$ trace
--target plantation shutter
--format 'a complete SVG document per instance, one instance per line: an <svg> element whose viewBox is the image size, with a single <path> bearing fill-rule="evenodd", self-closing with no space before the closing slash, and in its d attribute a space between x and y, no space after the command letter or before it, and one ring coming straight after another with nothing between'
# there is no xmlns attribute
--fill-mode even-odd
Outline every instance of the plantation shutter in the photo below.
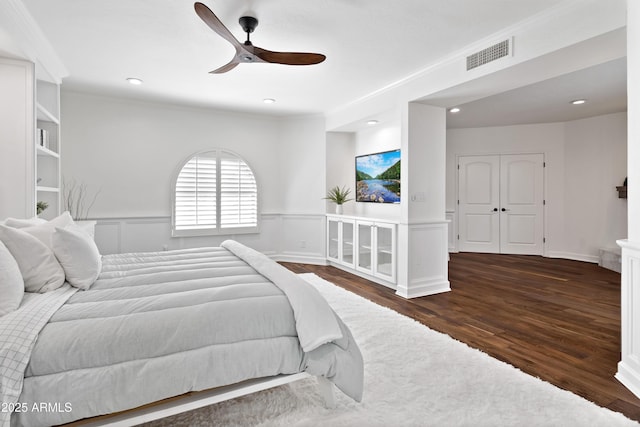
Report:
<svg viewBox="0 0 640 427"><path fill-rule="evenodd" d="M232 153L221 150L215 150L196 154L181 169L175 182L174 207L174 235L220 234L224 228L229 232L234 232L238 229L245 232L254 232L258 225L257 205L258 203L257 186L253 173L248 165L240 158ZM197 230L203 230L202 234Z"/></svg>
<svg viewBox="0 0 640 427"><path fill-rule="evenodd" d="M175 228L179 230L203 228L216 228L217 210L217 157L215 152L209 152L200 154L190 159L180 172L176 182L175 207Z"/></svg>
<svg viewBox="0 0 640 427"><path fill-rule="evenodd" d="M252 172L248 165L241 159L227 153L223 153L220 157L220 193L221 197L220 210L220 228L253 227L257 226L257 186Z"/></svg>

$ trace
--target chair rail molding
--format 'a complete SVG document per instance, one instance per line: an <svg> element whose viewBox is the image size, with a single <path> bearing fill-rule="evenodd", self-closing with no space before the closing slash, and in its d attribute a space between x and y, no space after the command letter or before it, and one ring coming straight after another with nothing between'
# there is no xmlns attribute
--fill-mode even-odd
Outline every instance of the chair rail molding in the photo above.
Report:
<svg viewBox="0 0 640 427"><path fill-rule="evenodd" d="M293 214L273 213L261 213L260 233L183 237L171 237L171 216L97 218L89 218L96 221L95 237L96 243L102 254L157 251L209 246L219 246L224 240L234 239L264 253L277 261L284 261L326 265L324 235L325 237L325 215L302 213Z"/></svg>

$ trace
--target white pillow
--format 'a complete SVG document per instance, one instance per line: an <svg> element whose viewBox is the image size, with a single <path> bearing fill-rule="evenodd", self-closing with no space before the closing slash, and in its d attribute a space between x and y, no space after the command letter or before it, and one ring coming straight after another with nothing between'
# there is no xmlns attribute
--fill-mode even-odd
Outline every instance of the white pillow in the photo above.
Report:
<svg viewBox="0 0 640 427"><path fill-rule="evenodd" d="M74 225L70 225L65 228L56 228L52 236L52 247L56 257L62 266L66 275L66 279L71 285L80 289L88 289L95 281L100 273L102 265L99 251L94 241L84 230Z"/></svg>
<svg viewBox="0 0 640 427"><path fill-rule="evenodd" d="M65 280L64 271L51 250L36 238L22 230L0 225L0 239L4 244L15 259L17 263L24 281L25 292L38 292L42 293L56 289L62 286Z"/></svg>
<svg viewBox="0 0 640 427"><path fill-rule="evenodd" d="M97 223L97 221L87 220L82 220L78 221L74 221L74 224L88 234L91 238L95 240L95 227Z"/></svg>
<svg viewBox="0 0 640 427"><path fill-rule="evenodd" d="M51 248L51 238L57 226L63 228L68 225L73 224L73 220L69 212L67 210L57 217L49 221L42 224L27 227L20 229L35 237L43 243L49 248Z"/></svg>
<svg viewBox="0 0 640 427"><path fill-rule="evenodd" d="M4 225L15 228L23 228L43 224L47 223L47 220L36 217L32 217L34 218L26 219L8 218L4 221Z"/></svg>
<svg viewBox="0 0 640 427"><path fill-rule="evenodd" d="M19 306L22 300L24 293L24 283L18 264L4 244L0 241L0 296L0 317L16 310Z"/></svg>

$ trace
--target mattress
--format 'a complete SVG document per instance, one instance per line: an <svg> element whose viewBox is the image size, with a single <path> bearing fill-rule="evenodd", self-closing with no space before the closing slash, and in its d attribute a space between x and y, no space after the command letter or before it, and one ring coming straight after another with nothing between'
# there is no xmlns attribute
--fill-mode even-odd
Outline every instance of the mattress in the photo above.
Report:
<svg viewBox="0 0 640 427"><path fill-rule="evenodd" d="M51 317L39 334L26 369L19 403L30 410L12 414L11 425L52 425L129 409L177 395L237 383L248 379L303 372L326 377L358 402L362 397L363 367L361 354L350 332L315 289L297 276L263 255L236 242L227 241L220 247L103 256L102 271L97 280L88 290L75 292Z"/></svg>

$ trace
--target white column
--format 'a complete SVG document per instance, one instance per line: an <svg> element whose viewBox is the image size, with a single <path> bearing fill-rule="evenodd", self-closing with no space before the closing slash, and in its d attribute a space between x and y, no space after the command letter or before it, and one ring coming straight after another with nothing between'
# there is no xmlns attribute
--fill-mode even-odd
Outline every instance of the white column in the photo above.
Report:
<svg viewBox="0 0 640 427"><path fill-rule="evenodd" d="M398 268L397 295L407 298L416 297L449 291L450 287L448 279L448 224L445 215L446 157L446 120L445 109L418 103L409 103L403 115L403 130L401 152L403 193L402 216L398 229Z"/></svg>
<svg viewBox="0 0 640 427"><path fill-rule="evenodd" d="M640 46L640 3L636 0L627 0L627 68L628 122L628 138L627 142L628 150L628 239L618 242L622 248L621 312L622 345L620 361L616 378L635 394L640 397L640 119Z"/></svg>
<svg viewBox="0 0 640 427"><path fill-rule="evenodd" d="M9 217L27 218L35 215L35 158L34 154L35 146L35 119L34 64L28 61L4 58L0 57L0 200L0 220Z"/></svg>

